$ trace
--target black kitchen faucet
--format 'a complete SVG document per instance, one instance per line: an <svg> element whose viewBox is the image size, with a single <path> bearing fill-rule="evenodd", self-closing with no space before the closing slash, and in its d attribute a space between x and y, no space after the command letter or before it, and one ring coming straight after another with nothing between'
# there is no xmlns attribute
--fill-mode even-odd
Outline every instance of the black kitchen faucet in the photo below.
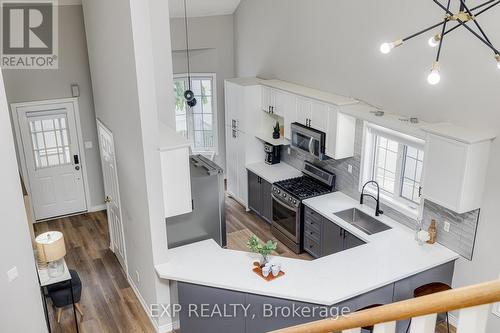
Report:
<svg viewBox="0 0 500 333"><path fill-rule="evenodd" d="M362 188L360 199L360 204L364 204L364 196L368 196L372 198L376 201L375 216L380 216L378 215L383 214L383 212L380 208L380 188L379 184L375 181L372 180L365 183ZM366 186L371 183L372 183L376 185L377 189L377 197L372 196L374 195L364 193L365 189Z"/></svg>

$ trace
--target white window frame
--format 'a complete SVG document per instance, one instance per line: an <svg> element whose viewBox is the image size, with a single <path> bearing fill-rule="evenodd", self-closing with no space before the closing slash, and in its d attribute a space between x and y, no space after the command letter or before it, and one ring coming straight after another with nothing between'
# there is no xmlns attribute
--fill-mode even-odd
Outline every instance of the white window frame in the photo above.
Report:
<svg viewBox="0 0 500 333"><path fill-rule="evenodd" d="M212 116L213 122L212 127L214 138L214 145L213 149L209 150L204 150L196 149L194 145L194 139L191 134L193 130L191 125L193 121L193 113L187 112L188 139L191 143L191 147L194 154L195 153L200 154L208 156L215 156L219 154L218 124L218 115L217 92L217 78L215 73L190 73L191 80L192 78L199 79L208 78L212 80ZM188 80L188 73L179 73L174 75L174 80L181 79ZM185 106L190 109L187 105Z"/></svg>
<svg viewBox="0 0 500 333"><path fill-rule="evenodd" d="M364 121L363 136L363 143L361 157L361 169L359 183L359 191L361 192L364 184L373 178L373 172L375 153L375 137L379 135L399 143L398 155L394 194L390 194L381 190L380 193L380 201L385 204L407 216L413 219L421 218L422 210L422 203L418 204L400 196L403 177L401 169L403 165L403 155L405 151L401 146L410 146L421 150L425 150L425 141L421 139L399 132L370 123ZM375 195L377 189L373 186L366 186L365 192ZM424 181L421 178L421 183Z"/></svg>

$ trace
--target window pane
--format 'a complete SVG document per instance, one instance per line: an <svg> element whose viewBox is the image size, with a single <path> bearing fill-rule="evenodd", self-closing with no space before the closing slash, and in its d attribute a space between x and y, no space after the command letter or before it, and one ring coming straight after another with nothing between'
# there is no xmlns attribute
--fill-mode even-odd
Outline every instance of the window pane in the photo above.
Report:
<svg viewBox="0 0 500 333"><path fill-rule="evenodd" d="M210 80L203 80L202 83L202 94L205 96L211 96L212 94L212 81Z"/></svg>
<svg viewBox="0 0 500 333"><path fill-rule="evenodd" d="M390 193L394 193L395 187L398 158L399 143L377 135L376 144L376 150L375 155L376 155L374 168L375 172L374 177L382 189Z"/></svg>
<svg viewBox="0 0 500 333"><path fill-rule="evenodd" d="M201 114L193 114L194 124L194 130L203 130L203 115Z"/></svg>
<svg viewBox="0 0 500 333"><path fill-rule="evenodd" d="M203 109L203 113L207 113L211 114L212 112L212 98L210 97L203 97L202 100Z"/></svg>
<svg viewBox="0 0 500 333"><path fill-rule="evenodd" d="M212 115L204 114L203 117L203 129L206 130L210 130L210 132L213 128L213 124L212 123L213 119Z"/></svg>
<svg viewBox="0 0 500 333"><path fill-rule="evenodd" d="M196 131L194 132L195 136L194 135L195 143L195 147L198 148L203 148L204 146L204 141L203 132L201 131Z"/></svg>
<svg viewBox="0 0 500 333"><path fill-rule="evenodd" d="M201 81L197 79L193 79L191 80L192 84L192 89L193 93L197 96L201 96L202 94L201 85Z"/></svg>
<svg viewBox="0 0 500 333"><path fill-rule="evenodd" d="M422 171L423 159L423 151L410 146L407 146L405 150L404 163L404 168L403 173L404 177L402 186L401 191L401 197L402 197L416 203L420 203L419 192Z"/></svg>

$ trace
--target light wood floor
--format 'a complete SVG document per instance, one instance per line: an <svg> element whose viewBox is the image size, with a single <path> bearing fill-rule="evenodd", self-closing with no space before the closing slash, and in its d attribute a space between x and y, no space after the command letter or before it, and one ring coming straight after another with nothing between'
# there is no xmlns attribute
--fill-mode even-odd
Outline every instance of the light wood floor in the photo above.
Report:
<svg viewBox="0 0 500 333"><path fill-rule="evenodd" d="M248 239L254 234L263 242L270 240L276 241L275 237L272 235L270 225L262 219L252 212L247 212L243 206L233 199L226 196L226 226L227 232L228 248L233 250L248 251L247 244ZM278 243L278 247L274 254L285 257L307 260L312 260L313 258L309 254L305 253L298 255L279 242Z"/></svg>
<svg viewBox="0 0 500 333"><path fill-rule="evenodd" d="M154 332L152 325L141 305L130 286L115 256L109 249L107 218L105 212L97 212L59 219L35 224L35 234L39 234L51 230L56 230L64 233L67 252L65 259L69 268L77 270L82 282L82 298L80 303L83 309L84 314L83 318L78 315L80 322L80 332L97 333L105 332L110 333L121 332L125 333L134 332ZM57 323L49 298L48 304L52 333L63 333L75 332L72 308L68 307L63 312L61 323Z"/></svg>

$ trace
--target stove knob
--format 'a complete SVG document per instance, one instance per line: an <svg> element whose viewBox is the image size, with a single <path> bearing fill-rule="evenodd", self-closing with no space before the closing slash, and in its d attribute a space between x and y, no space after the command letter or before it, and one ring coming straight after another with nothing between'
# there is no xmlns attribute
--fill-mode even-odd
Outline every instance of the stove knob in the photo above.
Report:
<svg viewBox="0 0 500 333"><path fill-rule="evenodd" d="M278 189L276 190L279 195L280 193L282 192Z"/></svg>
<svg viewBox="0 0 500 333"><path fill-rule="evenodd" d="M292 198L290 197L289 196L289 201L292 202Z"/></svg>
<svg viewBox="0 0 500 333"><path fill-rule="evenodd" d="M297 200L293 200L293 204L297 204Z"/></svg>
<svg viewBox="0 0 500 333"><path fill-rule="evenodd" d="M285 198L286 196L285 192L284 194L283 192L282 197Z"/></svg>

